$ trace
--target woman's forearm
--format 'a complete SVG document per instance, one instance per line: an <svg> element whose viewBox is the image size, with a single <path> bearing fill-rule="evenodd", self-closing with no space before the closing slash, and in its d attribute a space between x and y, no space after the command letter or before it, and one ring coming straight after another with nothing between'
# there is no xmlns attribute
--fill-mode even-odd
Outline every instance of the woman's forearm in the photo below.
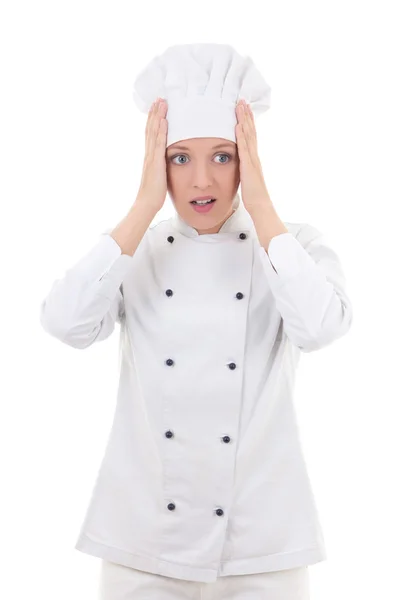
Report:
<svg viewBox="0 0 400 600"><path fill-rule="evenodd" d="M128 213L120 223L108 234L117 242L121 249L122 254L133 255L140 243L145 233L158 211L154 209L144 196L138 196Z"/></svg>

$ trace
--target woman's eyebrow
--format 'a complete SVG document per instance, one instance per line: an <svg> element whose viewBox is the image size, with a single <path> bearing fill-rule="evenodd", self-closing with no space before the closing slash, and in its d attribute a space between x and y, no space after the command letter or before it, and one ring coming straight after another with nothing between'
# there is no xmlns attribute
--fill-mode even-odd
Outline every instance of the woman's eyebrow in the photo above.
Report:
<svg viewBox="0 0 400 600"><path fill-rule="evenodd" d="M232 151L234 151L234 147L233 149L229 144L223 143L222 143L215 145L212 149L224 148L228 148ZM171 151L180 150L190 151L190 148L181 145L177 145L172 148L167 149Z"/></svg>

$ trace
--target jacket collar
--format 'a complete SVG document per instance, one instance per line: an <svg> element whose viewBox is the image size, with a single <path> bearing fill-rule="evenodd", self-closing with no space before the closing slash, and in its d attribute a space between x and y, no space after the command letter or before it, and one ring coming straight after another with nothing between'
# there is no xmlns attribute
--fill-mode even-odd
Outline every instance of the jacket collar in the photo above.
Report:
<svg viewBox="0 0 400 600"><path fill-rule="evenodd" d="M210 234L199 234L196 229L183 220L176 210L171 220L173 227L185 236L193 238L201 238L214 236L218 236L222 233L234 233L238 232L249 231L254 228L254 224L244 205L238 191L235 196L233 204L234 212L223 224L218 233Z"/></svg>

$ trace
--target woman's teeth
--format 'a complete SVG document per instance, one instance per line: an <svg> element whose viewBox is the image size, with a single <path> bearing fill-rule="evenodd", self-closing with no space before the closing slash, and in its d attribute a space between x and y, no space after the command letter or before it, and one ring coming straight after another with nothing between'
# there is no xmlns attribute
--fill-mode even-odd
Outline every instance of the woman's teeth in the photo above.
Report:
<svg viewBox="0 0 400 600"><path fill-rule="evenodd" d="M193 204L197 204L202 205L208 204L216 200L214 199L209 199L211 200L201 201L192 201Z"/></svg>

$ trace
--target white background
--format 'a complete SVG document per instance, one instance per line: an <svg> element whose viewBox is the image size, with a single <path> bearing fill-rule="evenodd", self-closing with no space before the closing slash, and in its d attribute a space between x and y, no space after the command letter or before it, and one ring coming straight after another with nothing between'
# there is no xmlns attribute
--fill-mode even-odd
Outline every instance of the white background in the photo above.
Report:
<svg viewBox="0 0 400 600"><path fill-rule="evenodd" d="M1 562L0 597L6 599L96 600L100 560L73 549L100 464L115 408L118 377L118 328L108 340L79 352L44 333L39 323L39 308L53 281L93 246L102 231L117 224L132 205L140 182L146 117L133 103L132 87L135 76L157 54L176 43L213 42L232 44L241 55L250 55L272 88L271 108L257 120L259 151L270 196L282 220L308 222L324 232L341 258L355 315L351 331L333 345L301 357L297 378L296 399L301 435L326 540L328 560L310 567L312 600L399 598L399 436L398 279L399 133L399 21L395 15L396 3L386 1L218 2L49 1L21 2L8 0L1 4L0 20L1 270L2 304L0 404L1 476ZM168 218L174 210L169 200L156 219Z"/></svg>

